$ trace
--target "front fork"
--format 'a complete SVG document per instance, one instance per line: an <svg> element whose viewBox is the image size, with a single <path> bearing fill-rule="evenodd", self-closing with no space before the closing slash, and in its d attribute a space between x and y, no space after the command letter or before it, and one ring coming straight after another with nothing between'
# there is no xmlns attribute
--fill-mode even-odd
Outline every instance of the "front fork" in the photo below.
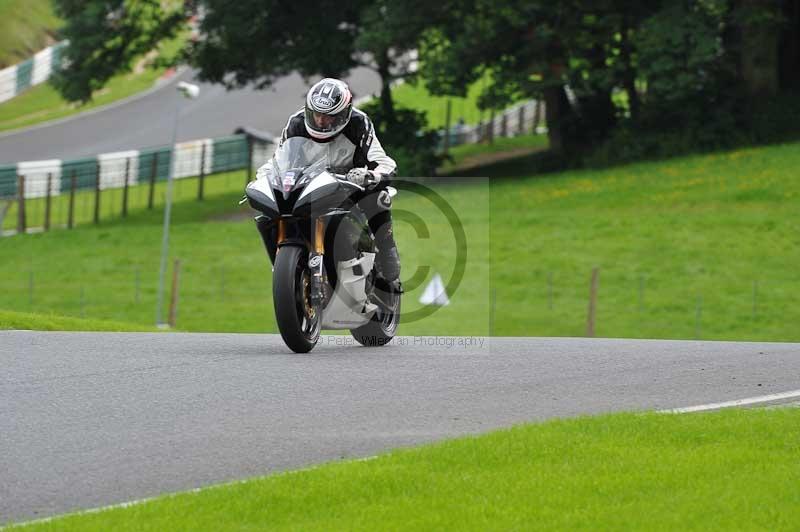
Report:
<svg viewBox="0 0 800 532"><path fill-rule="evenodd" d="M309 256L309 269L311 273L311 289L310 296L312 305L317 306L322 304L324 298L323 283L323 265L324 247L325 225L322 218L315 219L315 226L313 244L313 250Z"/></svg>
<svg viewBox="0 0 800 532"><path fill-rule="evenodd" d="M311 274L310 291L310 303L315 307L321 304L324 299L323 282L323 267L325 224L322 218L315 219L315 225L313 237L313 248L309 255L308 266ZM286 221L279 218L277 228L277 236L278 248L286 239Z"/></svg>

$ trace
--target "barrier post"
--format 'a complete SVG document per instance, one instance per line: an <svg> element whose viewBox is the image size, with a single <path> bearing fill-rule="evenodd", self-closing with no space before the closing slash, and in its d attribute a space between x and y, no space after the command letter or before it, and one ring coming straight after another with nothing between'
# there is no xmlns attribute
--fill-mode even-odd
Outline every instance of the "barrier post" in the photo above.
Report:
<svg viewBox="0 0 800 532"><path fill-rule="evenodd" d="M127 158L126 161L124 180L123 197L122 214L123 218L127 216L128 207L129 187L130 160L131 158Z"/></svg>
<svg viewBox="0 0 800 532"><path fill-rule="evenodd" d="M154 204L154 191L156 179L158 160L159 153L155 151L152 164L149 188L148 205L148 209L152 209Z"/></svg>
<svg viewBox="0 0 800 532"><path fill-rule="evenodd" d="M98 163L96 171L95 190L94 219L93 217L94 224L99 224L100 218L100 203L101 199L100 176L100 167Z"/></svg>
<svg viewBox="0 0 800 532"><path fill-rule="evenodd" d="M201 150L201 162L199 179L198 184L198 200L201 201L204 199L204 190L205 168L205 163L206 145L204 141Z"/></svg>
<svg viewBox="0 0 800 532"><path fill-rule="evenodd" d="M246 179L245 186L251 181L252 167L254 151L254 145L253 138L249 135L246 137L247 141L247 166L245 174Z"/></svg>
<svg viewBox="0 0 800 532"><path fill-rule="evenodd" d="M74 225L74 211L75 201L76 183L77 179L76 175L76 171L77 170L73 169L71 174L70 193L68 215L68 223L67 225L68 229L72 229Z"/></svg>
<svg viewBox="0 0 800 532"><path fill-rule="evenodd" d="M19 174L18 179L18 233L24 234L26 230L25 194L25 176Z"/></svg>
<svg viewBox="0 0 800 532"><path fill-rule="evenodd" d="M50 228L51 212L51 197L52 177L52 173L47 173L47 185L45 205L45 211L44 230L48 232Z"/></svg>

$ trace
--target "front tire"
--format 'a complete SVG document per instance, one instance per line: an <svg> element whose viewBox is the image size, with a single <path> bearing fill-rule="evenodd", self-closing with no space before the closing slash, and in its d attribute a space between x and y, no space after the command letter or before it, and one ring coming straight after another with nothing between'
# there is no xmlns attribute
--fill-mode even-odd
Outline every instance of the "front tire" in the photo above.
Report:
<svg viewBox="0 0 800 532"><path fill-rule="evenodd" d="M321 326L321 313L319 308L312 307L310 303L310 272L307 266L307 252L299 246L284 246L278 250L275 261L273 279L273 299L276 319L281 336L288 347L296 353L307 353L315 346L319 338Z"/></svg>

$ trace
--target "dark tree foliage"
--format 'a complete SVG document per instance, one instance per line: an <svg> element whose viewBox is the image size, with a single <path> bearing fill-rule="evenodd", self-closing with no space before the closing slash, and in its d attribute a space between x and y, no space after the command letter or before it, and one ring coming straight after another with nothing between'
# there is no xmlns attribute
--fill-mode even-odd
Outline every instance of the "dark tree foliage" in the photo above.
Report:
<svg viewBox="0 0 800 532"><path fill-rule="evenodd" d="M53 81L65 98L71 101L89 101L94 91L102 88L113 75L132 70L134 59L151 50L164 39L173 36L179 29L185 18L182 7L165 11L160 0L55 0L56 13L67 22L61 33L71 42L64 55L69 67L56 75Z"/></svg>
<svg viewBox="0 0 800 532"><path fill-rule="evenodd" d="M769 102L792 102L785 91L800 91L800 0L438 0L364 0L340 1L214 0L55 0L59 14L68 21L64 34L72 42L66 56L73 66L57 77L57 86L69 100L86 100L113 75L131 68L133 59L150 50L181 27L190 13L204 13L200 39L186 48L183 58L198 69L202 79L236 87L248 84L265 87L294 70L309 78L320 75L342 77L355 66L369 66L381 76L382 88L377 112L386 131L403 130L415 120L394 108L390 88L396 79L421 79L435 95L463 95L475 80L488 80L478 103L485 108L500 108L518 99L534 97L545 101L551 149L568 156L584 154L609 141L633 145L651 133L667 133L687 145L713 146L747 128L762 131L757 138L769 138L768 129ZM411 51L419 51L421 71L416 75L409 71ZM780 131L793 129L788 120L781 120ZM650 153L649 149L624 148L630 153Z"/></svg>
<svg viewBox="0 0 800 532"><path fill-rule="evenodd" d="M278 78L294 71L306 77L318 75L339 76L358 64L354 51L354 43L358 33L359 14L366 2L340 2L333 0L297 0L292 2L253 0L240 0L236 2L225 0L204 0L205 15L201 25L202 38L188 49L188 58L199 70L202 79L223 84L230 88L253 84L258 87L267 87Z"/></svg>

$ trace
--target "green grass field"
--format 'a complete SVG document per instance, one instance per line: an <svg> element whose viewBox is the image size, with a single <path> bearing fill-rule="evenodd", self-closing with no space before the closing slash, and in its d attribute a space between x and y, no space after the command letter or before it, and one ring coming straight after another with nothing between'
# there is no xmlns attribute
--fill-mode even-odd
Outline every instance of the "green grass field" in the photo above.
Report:
<svg viewBox="0 0 800 532"><path fill-rule="evenodd" d="M425 89L424 84L421 82L413 85L405 83L392 88L392 92L396 105L425 112L428 122L428 128L439 128L444 127L446 120L446 110L447 100L451 100L451 124L455 124L462 117L466 124L475 124L484 119L488 119L488 112L479 110L477 106L477 99L482 89L481 84L476 82L470 89L466 97L462 98L457 97L433 96Z"/></svg>
<svg viewBox="0 0 800 532"><path fill-rule="evenodd" d="M137 210L123 221L118 217L94 226L0 239L0 252L5 260L0 268L0 308L29 312L53 312L147 325L155 321L157 276L161 242L163 210ZM176 200L171 237L172 257L181 259L181 285L177 326L184 331L276 331L271 298L271 276L269 262L247 207L236 207L242 195L244 172L209 177L206 190L214 198L202 203L195 202L196 180L182 180L176 183ZM487 334L489 290L488 237L488 205L482 210L463 218L476 249L469 255L461 298L440 312L454 325L454 334ZM411 230L409 211L426 221L429 237L404 249L404 263L410 275L418 264L447 275L456 249L446 220L426 199L407 191L408 202L396 209L397 226ZM447 202L464 212L473 196L449 187L445 192ZM439 318L413 322L408 319L406 332L436 334ZM422 306L415 302L424 287L411 280L407 285L412 294L403 308L410 313ZM106 190L100 204L119 214L121 192ZM84 221L90 219L94 199L86 192ZM146 191L131 191L131 197L146 203ZM28 208L29 215L42 212L42 201ZM163 205L163 183L157 195L158 205ZM468 309L482 308L483 312L472 312Z"/></svg>
<svg viewBox="0 0 800 532"><path fill-rule="evenodd" d="M448 305L427 318L401 325L400 334L478 334L556 336L585 335L591 271L599 267L596 335L610 337L780 341L800 341L799 275L793 265L800 262L800 175L800 152L796 143L591 171L578 171L542 176L463 181L434 187L459 216L467 237L464 279ZM154 322L156 279L161 237L161 212L134 212L127 221L113 220L75 230L1 239L0 308L29 312L48 312L87 317L149 325ZM171 251L182 263L178 329L193 331L274 331L269 263L245 208L236 208L242 185L243 174L218 186L216 199L195 203L190 182L175 210ZM454 269L456 247L448 222L423 195L402 190L395 206L397 234L406 280L420 267L431 266L408 284L404 305L408 312L420 306L416 302L432 272L440 272L446 283ZM411 220L416 213L428 225L430 238L418 238ZM85 292L82 308L78 303L81 286Z"/></svg>
<svg viewBox="0 0 800 532"><path fill-rule="evenodd" d="M12 65L29 58L55 40L54 34L63 23L55 14L51 0L0 0L0 69Z"/></svg>
<svg viewBox="0 0 800 532"><path fill-rule="evenodd" d="M767 410L736 410L692 415L622 414L551 421L384 454L372 460L333 462L319 467L163 497L133 506L59 518L25 528L36 530L426 530L765 530L795 530L800 519L800 463L797 459L800 436L800 408Z"/></svg>

